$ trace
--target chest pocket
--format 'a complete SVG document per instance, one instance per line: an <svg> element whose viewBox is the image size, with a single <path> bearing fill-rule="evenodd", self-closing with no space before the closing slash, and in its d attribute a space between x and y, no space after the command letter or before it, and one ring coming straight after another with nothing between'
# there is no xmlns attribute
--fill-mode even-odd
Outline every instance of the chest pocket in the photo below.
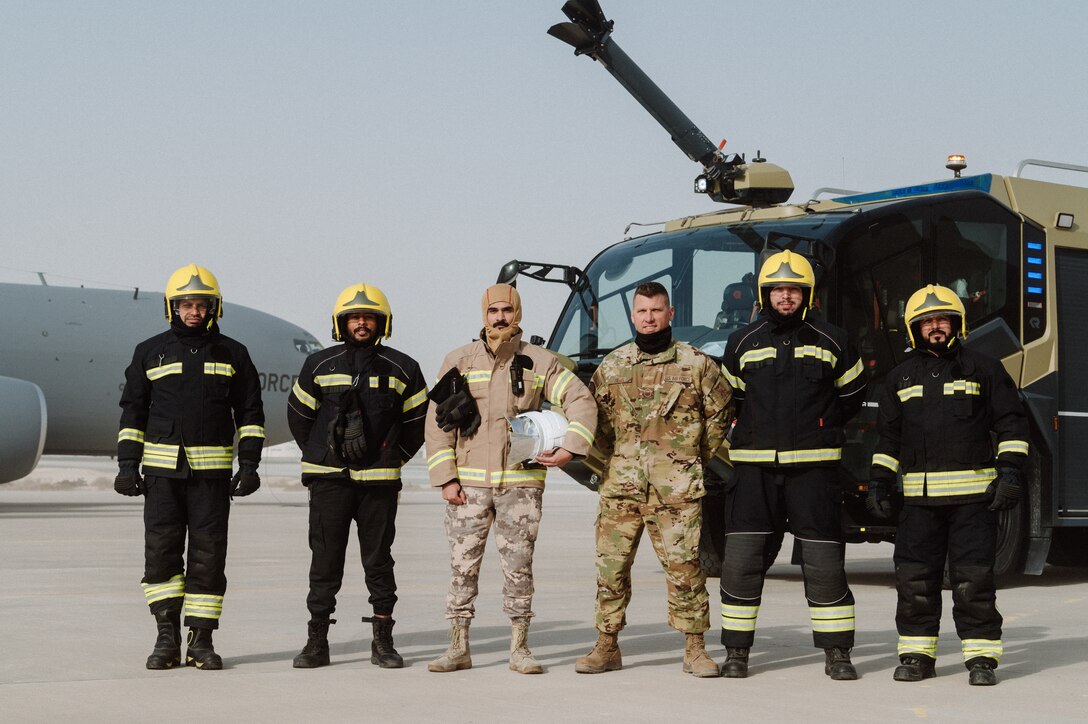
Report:
<svg viewBox="0 0 1088 724"><path fill-rule="evenodd" d="M632 375L626 374L627 375L618 376L608 384L608 392L611 399L613 409L620 410L634 411L637 402L639 398L639 394Z"/></svg>
<svg viewBox="0 0 1088 724"><path fill-rule="evenodd" d="M146 361L145 375L149 381L154 381L170 375L182 374L182 363L179 357L175 355L159 355Z"/></svg>
<svg viewBox="0 0 1088 724"><path fill-rule="evenodd" d="M977 401L981 399L981 386L979 382L967 379L954 379L943 384L943 394L946 399L951 396L952 412L956 418L968 418L973 415L976 407Z"/></svg>
<svg viewBox="0 0 1088 724"><path fill-rule="evenodd" d="M393 375L372 375L360 381L360 387L359 391L365 407L381 412L387 412L395 407L403 391L406 387L405 383Z"/></svg>
<svg viewBox="0 0 1088 724"><path fill-rule="evenodd" d="M794 355L801 364L803 378L809 381L820 381L831 376L838 361L836 356L828 349L815 345L806 344L795 348Z"/></svg>
<svg viewBox="0 0 1088 724"><path fill-rule="evenodd" d="M661 417L667 417L679 408L680 412L690 411L694 406L696 398L693 388L693 377L690 367L670 366L665 371L662 381L662 387L666 392L659 409Z"/></svg>
<svg viewBox="0 0 1088 724"><path fill-rule="evenodd" d="M773 366L777 357L777 349L771 345L766 347L756 347L743 352L740 356L738 361L739 375L742 379L755 370L769 366Z"/></svg>

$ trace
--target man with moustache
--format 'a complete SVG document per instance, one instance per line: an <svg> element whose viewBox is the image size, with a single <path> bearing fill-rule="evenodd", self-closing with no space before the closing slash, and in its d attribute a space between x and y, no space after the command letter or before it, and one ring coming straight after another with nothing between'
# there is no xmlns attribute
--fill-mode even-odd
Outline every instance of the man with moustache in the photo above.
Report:
<svg viewBox="0 0 1088 724"><path fill-rule="evenodd" d="M431 672L447 672L471 668L469 626L474 615L480 567L489 530L493 527L504 576L503 609L512 622L509 668L523 674L543 673L543 667L535 660L527 644L533 591L532 561L541 515L546 470L588 453L596 430L596 408L587 387L549 351L521 340L521 298L513 285L497 284L487 288L482 298L483 326L478 339L445 355L432 396L432 411L427 418L426 441L430 479L446 502L445 526L451 554L451 582L446 601L446 618L451 624L448 651L427 666ZM511 433L509 420L524 412L541 410L545 402L562 410L568 421L561 445L538 455L531 462L509 459Z"/></svg>
<svg viewBox="0 0 1088 724"><path fill-rule="evenodd" d="M905 304L905 317L912 354L888 374L878 419L879 440L873 458L867 508L879 518L890 519L896 514L893 499L900 473L903 480L903 504L896 531L894 558L898 596L896 619L900 664L892 675L896 681L917 682L934 676L942 602L942 578L947 561L954 605L953 614L971 686L989 686L998 683L994 671L1002 655L1002 617L997 609L994 570L999 511L1014 509L1022 493L1021 471L1029 450L1029 425L1015 384L999 361L962 345L967 333L963 301L949 288L930 284L914 293Z"/></svg>
<svg viewBox="0 0 1088 724"><path fill-rule="evenodd" d="M643 529L647 530L667 579L669 625L686 635L682 670L700 678L718 677L719 668L706 652L704 634L709 627L708 596L699 558L705 466L724 440L732 412L731 391L714 360L694 348L671 338L674 313L666 288L658 282L639 284L633 296L631 318L636 333L634 341L611 352L602 362L590 383L598 405L598 445L608 462L601 485L596 530L597 590L596 613L597 642L591 651L576 661L576 672L594 674L623 668L617 637L626 624L626 609L631 597L631 569Z"/></svg>
<svg viewBox="0 0 1088 724"><path fill-rule="evenodd" d="M862 406L866 384L861 361L842 329L812 318L815 274L807 258L789 250L771 254L761 266L758 281L761 317L731 335L727 343L722 369L735 391L737 418L729 453L735 471L725 508L725 544L721 580L722 643L728 648L721 674L728 678L746 678L766 571L765 555L788 529L800 543L804 587L811 619L814 645L825 652L824 672L833 680L853 680L858 677L849 655L854 643L854 600L846 580L841 519L842 493L837 472L845 440L844 425Z"/></svg>
<svg viewBox="0 0 1088 724"><path fill-rule="evenodd" d="M381 342L391 336L393 315L386 295L374 285L359 283L345 288L336 300L332 315L332 338L343 343L311 354L304 363L288 401L288 423L302 454L302 481L309 491L309 543L312 553L307 602L310 618L306 645L293 662L294 668L314 668L330 664L328 633L342 581L351 523L355 521L372 616L361 619L372 624L371 663L384 668L403 668L403 660L394 647L392 613L397 600L392 549L402 467L422 446L427 397L426 383L416 361Z"/></svg>

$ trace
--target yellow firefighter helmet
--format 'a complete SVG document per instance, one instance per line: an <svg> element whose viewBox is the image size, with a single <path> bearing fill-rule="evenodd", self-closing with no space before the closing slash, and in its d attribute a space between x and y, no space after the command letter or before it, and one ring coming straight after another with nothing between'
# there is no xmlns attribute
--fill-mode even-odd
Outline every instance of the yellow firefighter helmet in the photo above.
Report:
<svg viewBox="0 0 1088 724"><path fill-rule="evenodd" d="M948 316L952 321L952 340L961 335L964 339L967 335L964 306L958 295L949 288L939 285L930 284L912 294L905 305L905 321L911 346L917 350L920 336L919 325L925 319L937 316ZM949 339L949 346L953 342Z"/></svg>
<svg viewBox="0 0 1088 724"><path fill-rule="evenodd" d="M801 288L803 297L801 307L803 316L811 306L813 289L815 285L815 276L811 263L803 255L787 250L773 254L767 258L761 266L758 278L760 309L770 308L769 294L771 289L782 286L795 286Z"/></svg>
<svg viewBox="0 0 1088 724"><path fill-rule="evenodd" d="M334 341L341 342L344 336L343 320L346 315L367 312L377 314L384 318L384 323L379 323L379 328L383 330L381 336L385 338L391 337L392 331L392 315L390 305L386 296L380 289L375 286L362 283L357 283L345 288L337 298L332 314L332 336Z"/></svg>
<svg viewBox="0 0 1088 724"><path fill-rule="evenodd" d="M206 326L211 327L215 320L223 316L221 291L216 277L206 268L193 264L189 264L175 271L168 279L164 299L166 319L170 322L174 321L176 314L176 302L182 299L191 298L205 299L210 303Z"/></svg>

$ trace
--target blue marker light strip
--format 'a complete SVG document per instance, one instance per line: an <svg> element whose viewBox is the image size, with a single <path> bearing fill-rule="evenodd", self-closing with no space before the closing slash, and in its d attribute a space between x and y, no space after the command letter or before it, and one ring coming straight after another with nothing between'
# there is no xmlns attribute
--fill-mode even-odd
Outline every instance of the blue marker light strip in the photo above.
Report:
<svg viewBox="0 0 1088 724"><path fill-rule="evenodd" d="M1031 265L1042 265L1043 261L1040 257L1033 257L1029 256L1027 259L1027 263Z"/></svg>
<svg viewBox="0 0 1088 724"><path fill-rule="evenodd" d="M1043 276L1041 272L1027 272L1027 278L1034 280L1042 280Z"/></svg>
<svg viewBox="0 0 1088 724"><path fill-rule="evenodd" d="M992 174L984 174L983 175L959 178L950 180L888 190L833 198L832 200L844 204L853 204L895 199L965 190L978 190L989 193L992 183Z"/></svg>
<svg viewBox="0 0 1088 724"><path fill-rule="evenodd" d="M1036 242L1028 242L1026 245L1029 250L1040 251L1043 249L1043 244Z"/></svg>
<svg viewBox="0 0 1088 724"><path fill-rule="evenodd" d="M1042 295L1043 291L1042 287L1028 286L1027 291L1028 294L1035 294Z"/></svg>

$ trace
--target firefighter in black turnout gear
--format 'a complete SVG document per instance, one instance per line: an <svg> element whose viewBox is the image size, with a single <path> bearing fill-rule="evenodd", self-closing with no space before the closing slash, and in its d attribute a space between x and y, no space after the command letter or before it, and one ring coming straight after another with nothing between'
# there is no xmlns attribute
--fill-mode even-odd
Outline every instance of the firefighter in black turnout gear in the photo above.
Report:
<svg viewBox="0 0 1088 724"><path fill-rule="evenodd" d="M805 594L808 600L815 647L825 649L825 673L837 681L858 678L849 656L854 640L854 600L846 580L840 516L842 494L837 472L845 438L843 426L860 408L866 383L861 362L843 330L810 317L815 279L809 260L789 250L768 256L758 276L761 317L729 336L722 369L733 388L738 411L729 454L735 470L727 499L725 517L726 541L721 575L722 641L728 651L721 675L731 678L746 678L766 570L765 557L776 550L787 528L800 543Z"/></svg>
<svg viewBox="0 0 1088 724"><path fill-rule="evenodd" d="M309 489L309 543L312 553L307 604L310 615L307 643L292 664L298 669L329 665L328 629L342 582L351 521L356 523L364 574L374 616L361 619L373 625L371 662L383 668L401 668L404 662L392 644L393 610L397 599L391 548L395 535L395 519L401 482L400 469L423 445L427 394L425 380L416 361L380 342L391 335L392 315L388 300L378 287L361 283L347 287L337 298L332 315L332 338L340 344L308 356L288 400L288 421L294 438L302 450L302 481Z"/></svg>
<svg viewBox="0 0 1088 724"><path fill-rule="evenodd" d="M142 584L146 600L158 624L158 638L146 665L150 669L169 669L180 665L180 615L189 629L185 663L203 669L222 669L222 661L212 646L212 631L218 627L226 585L225 568L230 497L249 495L259 487L258 467L265 435L259 376L244 345L220 333L217 320L223 316L222 294L216 278L206 269L193 264L179 269L169 279L164 299L169 330L138 344L125 376L117 456L119 467L114 490L125 495L144 495L145 566ZM238 436L238 472L231 478L235 432ZM183 559L188 534L188 557Z"/></svg>
<svg viewBox="0 0 1088 724"><path fill-rule="evenodd" d="M906 303L905 314L912 354L889 373L879 412L879 441L873 457L867 508L881 519L893 517L897 476L903 475L903 504L899 517L894 556L898 595L896 618L900 664L893 673L896 681L917 681L934 676L942 602L942 580L946 558L952 586L954 619L971 685L994 685L997 681L994 671L1002 655L1002 618L996 607L994 569L999 511L1013 509L1022 494L1021 471L1028 454L1029 425L1014 382L998 360L962 346L967 333L963 302L951 289L931 284L914 293Z"/></svg>

